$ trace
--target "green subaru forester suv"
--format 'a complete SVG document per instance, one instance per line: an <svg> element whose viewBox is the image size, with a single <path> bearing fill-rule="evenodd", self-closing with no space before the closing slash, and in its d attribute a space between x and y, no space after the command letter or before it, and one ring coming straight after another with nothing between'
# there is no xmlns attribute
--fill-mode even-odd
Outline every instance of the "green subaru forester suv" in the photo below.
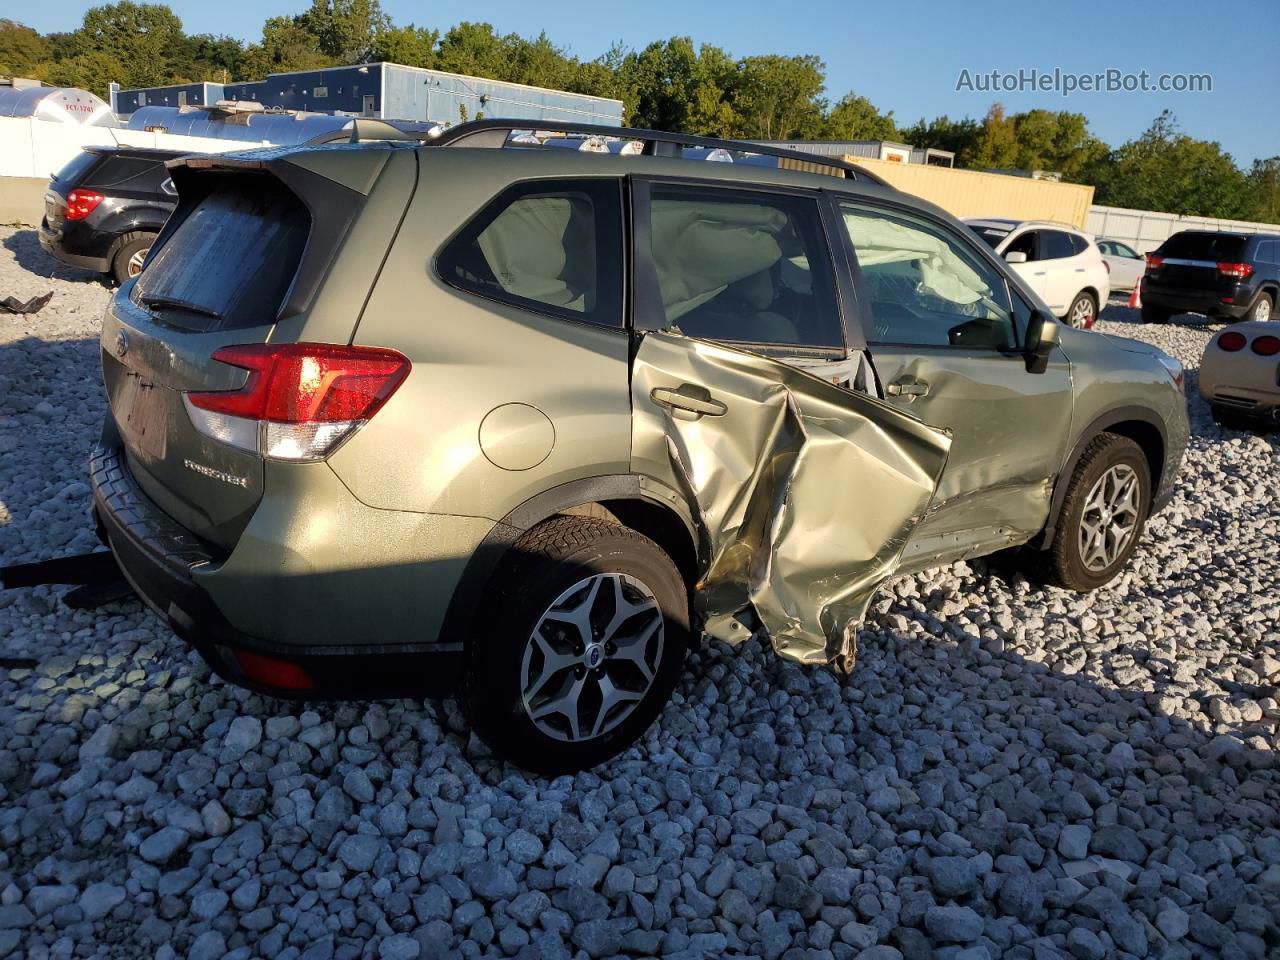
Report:
<svg viewBox="0 0 1280 960"><path fill-rule="evenodd" d="M1170 499L1189 432L1179 364L1146 344L1060 326L1033 292L957 219L850 166L771 147L641 131L483 120L408 142L390 139L187 158L170 164L180 202L136 279L122 286L107 310L100 342L110 412L91 464L98 527L139 595L226 678L265 692L292 697L371 696L414 683L455 691L476 731L501 755L538 772L582 769L624 750L655 718L674 687L689 643L704 632L733 644L759 632L787 659L852 667L858 625L877 586L890 575L1016 547L1047 581L1079 591L1105 584L1127 563L1149 515Z"/></svg>

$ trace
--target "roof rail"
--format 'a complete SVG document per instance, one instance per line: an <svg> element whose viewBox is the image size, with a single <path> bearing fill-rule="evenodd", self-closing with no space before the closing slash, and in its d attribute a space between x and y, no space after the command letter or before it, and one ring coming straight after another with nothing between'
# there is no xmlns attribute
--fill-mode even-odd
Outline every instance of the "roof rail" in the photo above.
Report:
<svg viewBox="0 0 1280 960"><path fill-rule="evenodd" d="M828 168L834 175L857 181L886 185L885 181L867 170L834 158L808 154L792 149L756 143L642 129L545 120L503 119L496 118L464 122L445 129L435 127L422 131L404 131L408 136L436 146L480 148L499 148L507 146L511 133L521 131L535 131L641 142L643 155L680 157L685 147L713 150L726 150L753 155L772 157L807 166L815 165Z"/></svg>
<svg viewBox="0 0 1280 960"><path fill-rule="evenodd" d="M450 127L432 122L355 118L347 129L323 133L307 142L314 145L343 141L354 143L384 140L395 141L418 141L428 145L476 148L502 148L509 145L528 146L526 138L513 140L510 134L529 131L573 135L598 141L625 141L642 144L642 155L680 157L685 147L711 151L726 151L753 156L766 156L788 161L799 172L815 166L825 168L818 171L857 181L889 186L882 178L864 168L833 158L765 144L633 128L583 124L559 121L515 119L488 119L465 122Z"/></svg>

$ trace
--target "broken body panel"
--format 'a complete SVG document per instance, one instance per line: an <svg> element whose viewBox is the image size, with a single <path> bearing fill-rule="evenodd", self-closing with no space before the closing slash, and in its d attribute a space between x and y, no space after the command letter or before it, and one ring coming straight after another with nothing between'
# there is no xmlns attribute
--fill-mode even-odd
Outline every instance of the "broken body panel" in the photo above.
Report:
<svg viewBox="0 0 1280 960"><path fill-rule="evenodd" d="M856 628L876 587L895 570L912 530L925 514L944 469L951 443L949 435L867 396L826 382L778 361L671 333L644 334L632 366L633 472L651 475L682 491L694 507L699 536L701 576L694 599L710 633L732 643L750 634L737 616L754 612L781 655L802 662L850 662Z"/></svg>

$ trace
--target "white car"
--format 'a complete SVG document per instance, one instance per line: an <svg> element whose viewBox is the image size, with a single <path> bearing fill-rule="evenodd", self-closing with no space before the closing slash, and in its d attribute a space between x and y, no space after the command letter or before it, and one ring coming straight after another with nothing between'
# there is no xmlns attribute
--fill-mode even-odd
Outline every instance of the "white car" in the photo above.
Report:
<svg viewBox="0 0 1280 960"><path fill-rule="evenodd" d="M965 219L966 224L1012 266L1040 296L1056 315L1074 327L1092 328L1101 305L1106 303L1111 288L1110 275L1092 236L1070 225L1046 221L1022 221L998 218Z"/></svg>
<svg viewBox="0 0 1280 960"><path fill-rule="evenodd" d="M1226 425L1261 424L1280 424L1280 340L1275 322L1248 321L1234 324L1210 340L1203 355L1198 377L1201 396L1209 404L1215 420Z"/></svg>
<svg viewBox="0 0 1280 960"><path fill-rule="evenodd" d="M1107 238L1100 238L1095 242L1109 271L1112 289L1124 292L1131 292L1145 272L1146 262L1145 257L1123 242Z"/></svg>

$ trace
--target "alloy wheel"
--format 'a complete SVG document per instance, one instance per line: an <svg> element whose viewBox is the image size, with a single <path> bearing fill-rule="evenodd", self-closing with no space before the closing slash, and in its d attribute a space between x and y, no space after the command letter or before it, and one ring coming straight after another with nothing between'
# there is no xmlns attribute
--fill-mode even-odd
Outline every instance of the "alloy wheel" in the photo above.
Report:
<svg viewBox="0 0 1280 960"><path fill-rule="evenodd" d="M129 259L127 263L127 272L130 277L137 276L142 270L143 264L149 252L149 248L145 248L134 253Z"/></svg>
<svg viewBox="0 0 1280 960"><path fill-rule="evenodd" d="M1081 516L1079 535L1079 546L1081 559L1087 569L1095 572L1105 570L1117 562L1133 538L1138 525L1140 484L1137 473L1132 467L1122 463L1109 468L1096 482L1087 496Z"/></svg>
<svg viewBox="0 0 1280 960"><path fill-rule="evenodd" d="M1082 297L1077 300L1072 309L1069 318L1070 325L1077 328L1087 328L1091 323L1094 316L1094 309L1091 299L1087 297Z"/></svg>
<svg viewBox="0 0 1280 960"><path fill-rule="evenodd" d="M540 617L526 643L521 665L520 686L523 706L529 718L541 732L557 740L579 742L603 736L632 714L653 684L663 655L664 618L655 595L639 579L618 572L586 577L562 592Z"/></svg>
<svg viewBox="0 0 1280 960"><path fill-rule="evenodd" d="M1262 296L1254 307L1251 319L1258 322L1267 322L1271 320L1272 316L1272 306L1271 302L1266 296Z"/></svg>

